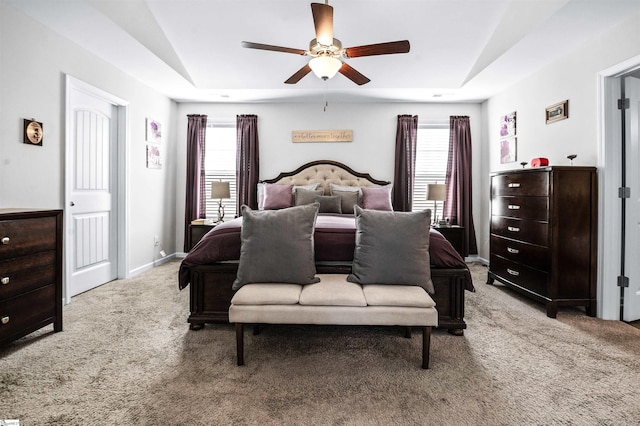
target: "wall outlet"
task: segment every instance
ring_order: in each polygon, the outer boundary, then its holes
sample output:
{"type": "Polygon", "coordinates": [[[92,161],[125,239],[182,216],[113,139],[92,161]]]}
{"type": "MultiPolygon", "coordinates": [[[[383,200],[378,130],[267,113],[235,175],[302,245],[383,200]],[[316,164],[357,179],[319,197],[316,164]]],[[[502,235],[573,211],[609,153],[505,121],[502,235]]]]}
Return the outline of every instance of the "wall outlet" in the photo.
{"type": "Polygon", "coordinates": [[[154,236],[154,246],[159,246],[159,236],[155,235],[157,236],[154,236]]]}

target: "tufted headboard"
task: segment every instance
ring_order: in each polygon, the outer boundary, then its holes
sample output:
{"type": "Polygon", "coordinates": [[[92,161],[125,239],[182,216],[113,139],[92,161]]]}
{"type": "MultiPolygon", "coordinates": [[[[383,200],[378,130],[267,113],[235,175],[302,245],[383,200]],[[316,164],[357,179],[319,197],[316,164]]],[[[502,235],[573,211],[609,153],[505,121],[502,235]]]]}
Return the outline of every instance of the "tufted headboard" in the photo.
{"type": "Polygon", "coordinates": [[[264,180],[265,183],[304,185],[318,183],[327,196],[330,192],[330,183],[347,186],[384,186],[389,184],[390,182],[372,178],[369,174],[357,172],[353,170],[349,167],[339,162],[330,160],[320,160],[311,162],[305,164],[293,171],[280,173],[276,178],[264,180]]]}

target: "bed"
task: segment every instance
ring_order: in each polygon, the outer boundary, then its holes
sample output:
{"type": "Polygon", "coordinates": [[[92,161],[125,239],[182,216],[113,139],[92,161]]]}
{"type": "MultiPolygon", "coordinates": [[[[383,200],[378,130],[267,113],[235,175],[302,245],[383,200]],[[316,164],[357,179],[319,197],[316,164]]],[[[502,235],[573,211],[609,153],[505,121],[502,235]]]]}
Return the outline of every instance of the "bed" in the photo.
{"type": "MultiPolygon", "coordinates": [[[[236,277],[240,253],[242,221],[241,217],[220,224],[205,235],[182,260],[179,273],[179,289],[189,288],[190,298],[190,313],[187,320],[193,330],[201,329],[206,323],[228,323],[228,311],[233,293],[231,286],[236,277]]],[[[297,188],[300,194],[314,191],[319,194],[341,194],[345,197],[352,197],[348,192],[355,191],[373,193],[367,188],[388,188],[389,182],[376,179],[365,173],[357,172],[345,165],[335,161],[322,160],[305,164],[293,171],[280,173],[276,178],[262,181],[257,189],[260,208],[270,208],[275,198],[270,194],[275,190],[281,190],[286,186],[297,188]]],[[[466,325],[464,318],[464,305],[465,291],[475,291],[468,267],[455,249],[437,230],[431,229],[429,250],[431,263],[431,277],[436,291],[432,296],[436,303],[439,316],[439,328],[447,329],[451,334],[462,335],[466,325]]],[[[319,213],[314,232],[314,242],[317,273],[350,273],[355,243],[355,216],[345,208],[346,213],[319,213]]]]}

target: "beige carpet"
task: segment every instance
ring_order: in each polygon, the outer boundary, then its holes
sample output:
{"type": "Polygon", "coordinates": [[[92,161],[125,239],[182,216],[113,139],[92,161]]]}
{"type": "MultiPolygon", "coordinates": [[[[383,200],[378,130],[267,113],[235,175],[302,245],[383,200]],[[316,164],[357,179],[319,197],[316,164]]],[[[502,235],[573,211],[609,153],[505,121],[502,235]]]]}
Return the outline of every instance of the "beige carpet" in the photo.
{"type": "Polygon", "coordinates": [[[477,293],[467,293],[466,316],[468,328],[462,338],[437,330],[432,337],[431,370],[420,370],[420,338],[416,332],[413,339],[404,339],[396,328],[270,327],[257,336],[247,333],[245,344],[247,366],[235,367],[234,329],[229,325],[208,326],[199,331],[189,331],[187,323],[189,293],[177,291],[177,262],[171,262],[131,280],[114,282],[74,298],[64,311],[64,332],[53,334],[49,327],[0,350],[0,418],[20,419],[22,425],[228,425],[259,424],[290,425],[627,425],[640,423],[640,330],[624,323],[591,319],[576,309],[561,309],[557,320],[547,318],[542,305],[528,301],[500,286],[485,285],[486,267],[472,264],[477,293]]]}

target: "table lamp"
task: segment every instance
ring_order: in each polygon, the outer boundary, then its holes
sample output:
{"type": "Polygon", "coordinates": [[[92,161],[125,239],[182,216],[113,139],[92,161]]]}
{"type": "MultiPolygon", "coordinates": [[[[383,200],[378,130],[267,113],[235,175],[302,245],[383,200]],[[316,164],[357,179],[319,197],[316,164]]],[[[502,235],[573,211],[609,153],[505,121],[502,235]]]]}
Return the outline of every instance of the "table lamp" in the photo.
{"type": "Polygon", "coordinates": [[[428,184],[427,189],[427,200],[434,202],[433,221],[434,225],[438,223],[437,213],[437,201],[446,201],[446,184],[440,184],[436,183],[434,184],[428,184]]]}
{"type": "Polygon", "coordinates": [[[211,194],[210,198],[219,200],[218,207],[218,219],[216,223],[220,223],[223,222],[224,214],[224,207],[222,203],[222,199],[230,199],[230,189],[229,182],[217,182],[213,181],[211,187],[211,194]]]}

